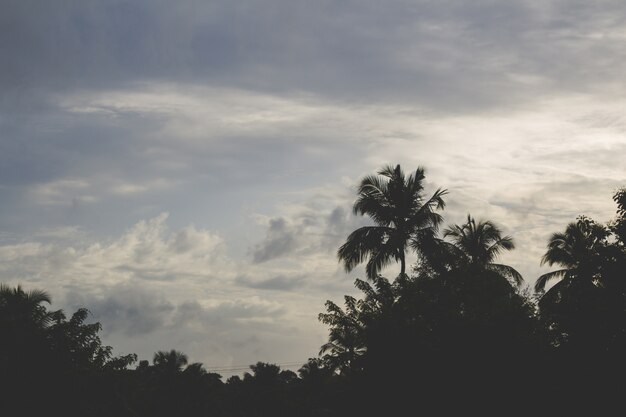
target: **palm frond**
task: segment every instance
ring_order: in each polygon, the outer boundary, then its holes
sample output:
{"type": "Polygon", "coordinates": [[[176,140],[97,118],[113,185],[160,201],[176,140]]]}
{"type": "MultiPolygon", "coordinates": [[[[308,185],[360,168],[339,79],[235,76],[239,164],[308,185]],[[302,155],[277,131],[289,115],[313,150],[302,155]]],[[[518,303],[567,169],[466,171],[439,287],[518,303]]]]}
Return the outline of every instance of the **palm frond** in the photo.
{"type": "Polygon", "coordinates": [[[424,189],[423,182],[425,178],[425,169],[422,167],[418,167],[415,172],[408,177],[406,181],[406,186],[410,199],[421,202],[422,196],[422,192],[424,189]]]}
{"type": "Polygon", "coordinates": [[[524,281],[522,275],[516,270],[512,267],[507,265],[491,263],[487,265],[487,269],[497,273],[512,281],[518,288],[522,285],[524,281]]]}
{"type": "Polygon", "coordinates": [[[486,261],[490,262],[494,260],[504,251],[509,251],[515,249],[515,244],[513,239],[511,236],[507,236],[503,237],[495,236],[492,241],[491,245],[487,247],[486,252],[486,261]]]}
{"type": "Polygon", "coordinates": [[[32,290],[27,293],[27,298],[31,303],[36,304],[46,303],[50,304],[51,302],[51,298],[49,294],[45,291],[41,290],[32,290]]]}
{"type": "Polygon", "coordinates": [[[557,279],[565,277],[569,270],[570,269],[563,269],[559,270],[553,271],[547,273],[540,276],[535,283],[534,288],[535,292],[539,293],[544,291],[547,283],[548,282],[553,279],[557,279]]]}
{"type": "Polygon", "coordinates": [[[395,251],[390,250],[391,248],[387,245],[377,251],[372,253],[366,265],[366,273],[368,278],[372,280],[376,278],[378,274],[383,268],[391,263],[393,257],[395,257],[395,251]]]}
{"type": "Polygon", "coordinates": [[[340,262],[343,261],[346,272],[352,271],[357,265],[361,263],[375,252],[377,252],[382,242],[386,241],[392,229],[386,227],[370,226],[366,226],[358,229],[351,233],[345,243],[339,249],[337,253],[340,262]]]}
{"type": "Polygon", "coordinates": [[[391,165],[388,165],[384,167],[378,171],[378,174],[389,179],[400,178],[404,180],[404,174],[402,170],[400,165],[399,164],[395,166],[395,167],[391,165]]]}
{"type": "Polygon", "coordinates": [[[371,217],[378,224],[383,225],[387,225],[393,220],[392,206],[389,200],[388,193],[388,183],[378,177],[372,176],[367,176],[362,180],[357,192],[358,196],[353,206],[353,210],[354,214],[367,215],[371,217]]]}
{"type": "Polygon", "coordinates": [[[446,189],[438,188],[434,194],[431,197],[425,204],[426,205],[430,207],[434,206],[437,209],[445,209],[445,201],[442,197],[448,194],[448,190],[446,189]]]}

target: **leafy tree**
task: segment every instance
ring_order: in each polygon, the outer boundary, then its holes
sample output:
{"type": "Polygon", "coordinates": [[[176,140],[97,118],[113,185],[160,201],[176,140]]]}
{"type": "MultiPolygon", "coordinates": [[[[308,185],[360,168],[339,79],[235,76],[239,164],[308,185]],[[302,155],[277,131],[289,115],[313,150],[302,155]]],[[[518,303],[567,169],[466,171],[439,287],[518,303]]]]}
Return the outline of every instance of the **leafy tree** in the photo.
{"type": "Polygon", "coordinates": [[[391,313],[398,296],[398,290],[401,286],[404,278],[400,278],[393,284],[389,282],[386,278],[379,276],[372,280],[372,283],[367,282],[359,279],[355,280],[355,287],[359,289],[365,296],[363,300],[359,302],[359,310],[360,321],[366,325],[373,321],[380,320],[383,316],[387,316],[391,313]]]}
{"type": "Polygon", "coordinates": [[[320,355],[324,355],[325,360],[333,370],[338,370],[343,374],[351,375],[359,369],[359,360],[364,354],[366,350],[365,341],[365,326],[363,322],[360,309],[363,301],[358,301],[353,297],[349,296],[345,296],[345,311],[330,300],[326,302],[327,313],[319,313],[319,321],[330,326],[329,335],[329,341],[320,348],[320,355]]]}
{"type": "Polygon", "coordinates": [[[617,238],[619,243],[623,248],[626,247],[626,188],[622,188],[615,193],[613,199],[617,205],[617,217],[611,225],[611,229],[617,238]]]}
{"type": "Polygon", "coordinates": [[[424,196],[424,168],[419,168],[413,173],[406,177],[400,166],[395,167],[387,166],[379,171],[377,176],[365,176],[358,187],[358,197],[353,206],[353,213],[368,216],[375,222],[374,226],[361,227],[350,234],[345,243],[338,249],[338,257],[348,272],[367,259],[366,270],[368,279],[372,279],[387,265],[392,261],[400,262],[402,276],[406,272],[406,252],[411,241],[419,242],[432,236],[443,219],[435,210],[444,208],[445,204],[442,197],[446,194],[445,190],[439,189],[427,200],[424,196]]]}
{"type": "Polygon", "coordinates": [[[56,358],[65,362],[67,367],[73,367],[84,370],[91,369],[100,369],[104,367],[111,358],[113,349],[109,346],[103,346],[98,335],[101,329],[100,323],[85,324],[85,320],[88,318],[89,310],[82,308],[73,313],[69,320],[66,319],[65,314],[61,312],[55,319],[55,323],[50,327],[49,334],[52,349],[56,358]]]}
{"type": "MultiPolygon", "coordinates": [[[[112,348],[102,344],[98,334],[101,329],[100,323],[86,323],[89,314],[87,309],[79,309],[68,319],[63,311],[49,311],[46,306],[51,300],[47,293],[39,290],[25,291],[20,287],[12,288],[6,285],[0,285],[0,338],[4,341],[0,345],[0,383],[7,388],[3,410],[12,415],[62,414],[67,416],[96,415],[96,409],[107,409],[112,404],[120,405],[111,400],[115,385],[111,381],[137,359],[134,354],[112,358],[112,348]]],[[[120,414],[117,410],[111,414],[120,414]]]]}

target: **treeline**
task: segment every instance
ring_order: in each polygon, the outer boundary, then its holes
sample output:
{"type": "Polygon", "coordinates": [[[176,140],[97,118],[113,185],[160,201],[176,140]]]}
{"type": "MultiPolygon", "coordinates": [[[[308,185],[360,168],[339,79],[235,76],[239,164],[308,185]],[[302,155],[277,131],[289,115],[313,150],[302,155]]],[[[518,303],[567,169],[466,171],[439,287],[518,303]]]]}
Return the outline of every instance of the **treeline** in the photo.
{"type": "Polygon", "coordinates": [[[250,372],[224,380],[217,374],[205,371],[201,363],[189,363],[181,351],[157,352],[152,361],[136,362],[136,355],[113,357],[111,347],[103,346],[98,336],[100,324],[86,324],[87,310],[81,309],[68,318],[60,311],[49,311],[45,305],[51,301],[45,292],[0,287],[0,374],[4,388],[2,405],[11,415],[118,416],[286,416],[443,415],[479,413],[489,415],[590,413],[604,415],[608,406],[619,405],[626,386],[626,189],[615,192],[616,217],[606,225],[583,216],[551,236],[541,262],[556,268],[537,279],[534,289],[528,289],[521,275],[512,267],[497,262],[500,254],[515,248],[515,241],[492,222],[477,220],[469,215],[463,224],[444,227],[445,189],[426,197],[422,168],[406,176],[399,166],[382,169],[377,175],[362,179],[353,212],[370,217],[374,225],[355,230],[337,252],[347,271],[364,262],[367,278],[354,283],[363,295],[359,298],[346,296],[342,306],[329,300],[319,319],[329,327],[329,341],[320,348],[320,357],[311,359],[295,373],[264,362],[250,366],[250,372]],[[401,273],[391,281],[379,275],[383,268],[392,262],[399,262],[401,273]],[[407,267],[405,259],[409,250],[418,253],[418,264],[407,267]]]}
{"type": "Polygon", "coordinates": [[[299,369],[297,374],[273,364],[259,362],[241,377],[233,376],[224,381],[220,374],[206,371],[201,363],[189,363],[185,353],[174,350],[156,352],[151,363],[144,359],[135,366],[137,355],[112,356],[112,347],[103,345],[98,335],[101,329],[100,323],[85,323],[89,311],[80,309],[69,317],[59,310],[49,310],[50,297],[42,290],[25,291],[19,286],[14,288],[0,284],[0,380],[1,388],[0,415],[5,416],[218,416],[282,416],[331,415],[345,405],[343,394],[348,382],[319,359],[311,359],[299,369]]]}

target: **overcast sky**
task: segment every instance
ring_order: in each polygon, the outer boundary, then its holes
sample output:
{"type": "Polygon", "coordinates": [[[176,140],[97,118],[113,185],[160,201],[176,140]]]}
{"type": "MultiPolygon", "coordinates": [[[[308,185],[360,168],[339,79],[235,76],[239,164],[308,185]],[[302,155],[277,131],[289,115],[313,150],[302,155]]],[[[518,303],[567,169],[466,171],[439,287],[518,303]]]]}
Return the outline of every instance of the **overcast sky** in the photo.
{"type": "Polygon", "coordinates": [[[0,0],[0,281],[50,291],[54,308],[88,307],[104,327],[102,338],[120,354],[134,352],[149,360],[155,351],[176,348],[210,368],[258,362],[306,362],[326,340],[326,329],[316,321],[327,298],[340,302],[362,270],[346,275],[336,260],[336,250],[352,230],[368,222],[350,214],[357,181],[385,165],[400,163],[406,171],[425,166],[429,192],[441,187],[449,189],[446,223],[460,222],[467,213],[497,222],[516,239],[518,249],[501,259],[521,271],[528,283],[534,283],[548,236],[582,214],[607,222],[616,212],[610,196],[626,181],[626,4],[622,1],[533,1],[225,0],[221,1],[111,0],[0,0]]]}

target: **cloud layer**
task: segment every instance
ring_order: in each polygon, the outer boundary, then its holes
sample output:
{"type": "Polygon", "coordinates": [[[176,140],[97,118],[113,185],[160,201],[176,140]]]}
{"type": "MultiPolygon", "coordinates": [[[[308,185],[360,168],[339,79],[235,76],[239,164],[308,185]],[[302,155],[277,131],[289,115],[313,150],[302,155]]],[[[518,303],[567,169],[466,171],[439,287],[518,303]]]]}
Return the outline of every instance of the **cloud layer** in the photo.
{"type": "Polygon", "coordinates": [[[104,326],[105,340],[125,352],[135,351],[148,358],[157,349],[179,348],[207,365],[302,360],[315,354],[326,333],[315,319],[326,299],[339,300],[362,270],[346,277],[334,254],[350,232],[368,221],[350,213],[358,180],[387,164],[401,163],[406,171],[423,164],[427,170],[427,190],[449,188],[447,222],[461,222],[467,213],[495,221],[516,238],[518,249],[502,259],[522,272],[530,284],[543,271],[538,264],[548,236],[582,213],[606,222],[614,213],[611,193],[626,182],[624,51],[626,8],[620,1],[470,1],[295,1],[291,0],[197,1],[83,1],[46,2],[7,0],[0,15],[0,89],[0,280],[46,289],[53,294],[57,308],[89,307],[104,326]]]}

